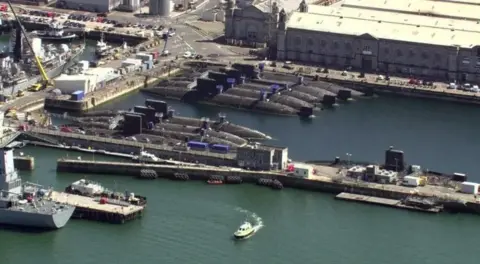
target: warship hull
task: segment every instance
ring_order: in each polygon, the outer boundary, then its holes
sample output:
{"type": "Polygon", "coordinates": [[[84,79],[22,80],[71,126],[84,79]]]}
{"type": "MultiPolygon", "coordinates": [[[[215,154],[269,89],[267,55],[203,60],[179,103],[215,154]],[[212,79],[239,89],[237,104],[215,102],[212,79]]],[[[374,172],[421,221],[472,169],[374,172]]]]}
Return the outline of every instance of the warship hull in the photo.
{"type": "Polygon", "coordinates": [[[0,224],[3,225],[20,226],[32,228],[45,229],[57,229],[61,228],[66,225],[74,213],[75,207],[67,207],[53,214],[46,214],[35,212],[29,212],[13,210],[6,209],[0,210],[0,224]]]}
{"type": "MultiPolygon", "coordinates": [[[[64,63],[58,65],[52,68],[47,68],[46,71],[47,76],[51,79],[52,79],[61,75],[67,65],[72,61],[79,57],[83,52],[85,48],[84,46],[83,48],[78,51],[74,54],[68,59],[64,61],[64,63]]],[[[43,79],[41,75],[36,75],[38,76],[33,76],[26,81],[15,85],[13,86],[4,86],[4,90],[13,89],[14,87],[15,91],[20,90],[25,90],[30,87],[34,84],[39,82],[43,79]]]]}

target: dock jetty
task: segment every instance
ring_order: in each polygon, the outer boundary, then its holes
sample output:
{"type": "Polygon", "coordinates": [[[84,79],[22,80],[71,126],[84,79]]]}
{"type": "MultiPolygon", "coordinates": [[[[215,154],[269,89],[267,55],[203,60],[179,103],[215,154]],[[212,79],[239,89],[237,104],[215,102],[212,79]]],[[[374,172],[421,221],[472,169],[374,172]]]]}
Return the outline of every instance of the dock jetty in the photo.
{"type": "Polygon", "coordinates": [[[129,204],[111,204],[106,202],[104,203],[94,198],[60,192],[53,191],[49,198],[56,202],[68,204],[76,207],[73,218],[91,220],[118,224],[122,224],[128,221],[134,220],[141,217],[145,208],[144,206],[140,206],[129,204]]]}
{"type": "MultiPolygon", "coordinates": [[[[76,173],[84,173],[107,174],[135,176],[139,177],[146,171],[154,172],[160,178],[175,179],[175,175],[179,174],[188,175],[188,180],[196,180],[207,181],[213,175],[220,175],[224,177],[234,177],[239,178],[245,183],[259,183],[266,180],[274,180],[279,182],[285,187],[336,194],[347,193],[388,199],[397,201],[407,199],[413,195],[413,188],[405,186],[370,182],[341,179],[330,172],[337,169],[326,166],[312,166],[317,171],[317,175],[306,178],[294,176],[284,171],[255,171],[231,167],[218,167],[194,164],[190,165],[185,164],[173,165],[138,163],[111,162],[80,160],[58,159],[57,164],[57,171],[76,173]]],[[[414,195],[418,197],[435,199],[447,211],[459,211],[480,214],[480,203],[471,195],[455,192],[446,193],[443,187],[427,186],[425,187],[417,187],[414,195]]],[[[382,201],[377,203],[389,204],[382,201]]]]}
{"type": "Polygon", "coordinates": [[[335,197],[336,199],[341,200],[362,203],[371,204],[400,209],[404,209],[406,210],[422,212],[431,213],[440,213],[442,208],[437,207],[427,208],[423,208],[407,205],[400,200],[384,198],[370,196],[350,193],[342,192],[335,197]]]}

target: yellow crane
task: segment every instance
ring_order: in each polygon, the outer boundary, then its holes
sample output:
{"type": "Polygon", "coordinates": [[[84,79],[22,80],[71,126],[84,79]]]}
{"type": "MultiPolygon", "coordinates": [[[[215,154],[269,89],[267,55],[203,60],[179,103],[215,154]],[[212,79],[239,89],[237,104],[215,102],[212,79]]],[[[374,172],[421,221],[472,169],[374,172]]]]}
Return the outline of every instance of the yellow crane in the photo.
{"type": "Polygon", "coordinates": [[[29,48],[34,56],[35,62],[42,78],[42,82],[41,84],[43,89],[50,85],[50,81],[48,75],[47,75],[45,70],[42,65],[41,61],[37,54],[35,54],[35,52],[29,40],[24,28],[21,23],[14,9],[10,0],[6,0],[12,13],[21,31],[21,32],[25,38],[27,44],[29,48]]]}

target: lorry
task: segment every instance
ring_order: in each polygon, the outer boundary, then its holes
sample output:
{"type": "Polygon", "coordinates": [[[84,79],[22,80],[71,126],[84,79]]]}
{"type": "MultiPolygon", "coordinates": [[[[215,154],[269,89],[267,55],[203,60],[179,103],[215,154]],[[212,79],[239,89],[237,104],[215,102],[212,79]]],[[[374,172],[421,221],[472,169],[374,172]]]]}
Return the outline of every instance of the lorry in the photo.
{"type": "Polygon", "coordinates": [[[411,176],[410,175],[404,177],[402,183],[403,186],[414,187],[423,186],[426,184],[426,180],[425,177],[421,177],[411,176]]]}

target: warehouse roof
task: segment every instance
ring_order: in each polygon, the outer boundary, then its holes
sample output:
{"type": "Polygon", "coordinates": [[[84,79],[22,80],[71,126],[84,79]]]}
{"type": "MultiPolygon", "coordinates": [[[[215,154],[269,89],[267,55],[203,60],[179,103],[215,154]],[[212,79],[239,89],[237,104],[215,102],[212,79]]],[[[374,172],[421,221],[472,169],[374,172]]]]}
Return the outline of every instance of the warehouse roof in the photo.
{"type": "Polygon", "coordinates": [[[342,6],[349,7],[354,7],[375,10],[388,10],[392,11],[416,14],[429,14],[438,16],[462,19],[467,19],[477,21],[479,20],[478,15],[480,12],[480,6],[465,3],[417,0],[410,0],[406,1],[400,0],[345,0],[342,6]]]}
{"type": "Polygon", "coordinates": [[[389,11],[387,10],[374,10],[350,7],[318,6],[311,6],[309,9],[309,13],[328,15],[340,17],[354,18],[379,21],[412,25],[424,27],[451,29],[469,31],[480,32],[480,25],[476,22],[468,20],[455,20],[447,18],[443,18],[419,15],[415,14],[407,14],[389,11]]]}
{"type": "MultiPolygon", "coordinates": [[[[480,39],[480,33],[428,27],[411,25],[364,19],[343,17],[318,14],[294,12],[288,22],[288,28],[325,32],[358,36],[368,34],[375,38],[429,44],[448,46],[456,45],[466,48],[471,48],[476,45],[476,40],[480,39]]],[[[426,17],[423,19],[430,19],[426,17]]]]}
{"type": "Polygon", "coordinates": [[[459,3],[473,5],[480,5],[480,0],[427,0],[430,1],[446,2],[455,3],[459,3]]]}
{"type": "Polygon", "coordinates": [[[57,80],[66,81],[85,80],[92,79],[90,78],[92,77],[81,74],[70,75],[66,74],[63,74],[54,79],[57,80]]]}
{"type": "Polygon", "coordinates": [[[106,75],[111,74],[115,72],[115,69],[110,67],[98,67],[94,68],[89,68],[85,73],[89,75],[105,76],[106,75]]]}

